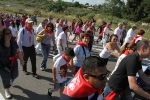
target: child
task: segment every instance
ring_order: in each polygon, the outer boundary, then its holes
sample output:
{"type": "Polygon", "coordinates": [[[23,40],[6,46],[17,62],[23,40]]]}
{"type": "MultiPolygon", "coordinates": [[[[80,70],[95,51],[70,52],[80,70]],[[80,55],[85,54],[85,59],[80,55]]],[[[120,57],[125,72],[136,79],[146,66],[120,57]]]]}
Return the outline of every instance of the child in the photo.
{"type": "Polygon", "coordinates": [[[67,48],[65,51],[65,52],[62,56],[58,58],[54,64],[54,67],[52,69],[53,76],[54,88],[51,89],[50,87],[48,90],[48,96],[51,97],[52,93],[53,92],[58,91],[60,88],[60,97],[64,89],[65,83],[67,79],[66,75],[67,73],[67,69],[69,69],[73,74],[74,69],[75,68],[71,67],[69,63],[72,58],[73,60],[73,58],[75,55],[74,50],[71,48],[67,48]]]}

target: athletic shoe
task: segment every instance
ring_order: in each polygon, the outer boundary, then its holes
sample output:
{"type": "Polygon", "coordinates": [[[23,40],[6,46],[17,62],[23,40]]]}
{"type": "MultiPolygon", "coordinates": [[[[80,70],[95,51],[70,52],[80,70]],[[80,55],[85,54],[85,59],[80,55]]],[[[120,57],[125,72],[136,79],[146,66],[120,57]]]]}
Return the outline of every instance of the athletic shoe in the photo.
{"type": "Polygon", "coordinates": [[[9,89],[5,89],[5,96],[7,99],[11,98],[11,93],[10,95],[9,89]]]}
{"type": "Polygon", "coordinates": [[[51,89],[50,87],[48,90],[48,97],[51,97],[52,94],[51,89]]]}

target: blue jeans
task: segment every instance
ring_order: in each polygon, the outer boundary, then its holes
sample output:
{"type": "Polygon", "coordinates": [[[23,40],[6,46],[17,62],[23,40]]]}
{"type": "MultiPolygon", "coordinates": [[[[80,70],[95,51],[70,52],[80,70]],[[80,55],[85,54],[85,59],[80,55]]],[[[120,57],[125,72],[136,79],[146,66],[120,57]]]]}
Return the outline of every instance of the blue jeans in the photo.
{"type": "MultiPolygon", "coordinates": [[[[131,95],[131,91],[128,86],[123,92],[122,96],[120,96],[120,93],[116,93],[116,95],[113,100],[133,100],[132,96],[131,95]]],[[[104,98],[112,91],[108,85],[106,85],[104,89],[103,94],[104,98]]]]}
{"type": "Polygon", "coordinates": [[[46,64],[49,54],[50,48],[50,44],[45,44],[41,43],[41,50],[42,54],[43,58],[42,56],[41,68],[46,68],[46,64]]]}

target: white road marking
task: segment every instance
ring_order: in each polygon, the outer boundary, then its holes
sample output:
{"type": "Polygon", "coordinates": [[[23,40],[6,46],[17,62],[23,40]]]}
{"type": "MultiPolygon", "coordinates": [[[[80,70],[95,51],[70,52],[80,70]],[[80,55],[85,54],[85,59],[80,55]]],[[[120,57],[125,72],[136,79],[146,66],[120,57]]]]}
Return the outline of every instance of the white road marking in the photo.
{"type": "Polygon", "coordinates": [[[0,100],[5,100],[1,93],[0,94],[0,100]]]}

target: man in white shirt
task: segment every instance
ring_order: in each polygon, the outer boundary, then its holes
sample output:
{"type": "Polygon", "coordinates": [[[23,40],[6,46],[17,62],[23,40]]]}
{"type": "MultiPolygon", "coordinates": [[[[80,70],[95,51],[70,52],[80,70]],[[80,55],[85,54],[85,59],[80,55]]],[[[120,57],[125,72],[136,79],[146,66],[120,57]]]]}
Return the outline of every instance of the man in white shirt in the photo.
{"type": "Polygon", "coordinates": [[[111,24],[112,23],[108,23],[105,27],[103,31],[102,39],[103,43],[103,49],[105,47],[106,43],[106,42],[109,38],[109,32],[111,24]]]}
{"type": "MultiPolygon", "coordinates": [[[[42,23],[40,23],[38,27],[36,29],[36,34],[37,34],[42,30],[44,29],[47,23],[47,21],[45,20],[43,20],[42,23]]],[[[39,54],[39,49],[41,48],[40,43],[38,43],[35,48],[36,49],[36,53],[39,54]]]]}
{"type": "Polygon", "coordinates": [[[132,25],[132,27],[128,30],[127,35],[126,35],[124,44],[127,43],[129,43],[134,37],[134,30],[137,28],[136,25],[132,25]]]}
{"type": "Polygon", "coordinates": [[[114,34],[118,36],[118,44],[120,47],[120,41],[122,37],[122,33],[123,23],[119,22],[118,25],[118,27],[114,30],[114,34]]]}

